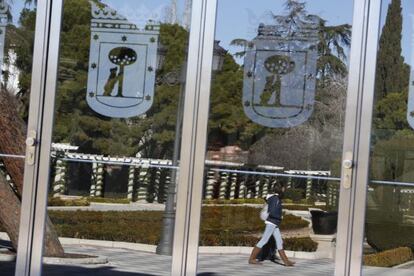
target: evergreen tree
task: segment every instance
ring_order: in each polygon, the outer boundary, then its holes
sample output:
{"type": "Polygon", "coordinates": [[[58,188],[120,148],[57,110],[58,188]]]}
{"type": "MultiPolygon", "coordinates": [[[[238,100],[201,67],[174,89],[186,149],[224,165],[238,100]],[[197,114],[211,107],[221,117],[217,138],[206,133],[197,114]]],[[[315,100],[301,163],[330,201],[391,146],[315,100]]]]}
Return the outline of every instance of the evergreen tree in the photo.
{"type": "Polygon", "coordinates": [[[401,54],[402,50],[401,42],[402,38],[402,22],[403,24],[402,13],[401,0],[392,0],[389,6],[385,24],[380,39],[377,61],[376,84],[376,99],[381,100],[390,93],[403,93],[406,91],[409,80],[409,66],[405,64],[404,59],[401,54]]]}

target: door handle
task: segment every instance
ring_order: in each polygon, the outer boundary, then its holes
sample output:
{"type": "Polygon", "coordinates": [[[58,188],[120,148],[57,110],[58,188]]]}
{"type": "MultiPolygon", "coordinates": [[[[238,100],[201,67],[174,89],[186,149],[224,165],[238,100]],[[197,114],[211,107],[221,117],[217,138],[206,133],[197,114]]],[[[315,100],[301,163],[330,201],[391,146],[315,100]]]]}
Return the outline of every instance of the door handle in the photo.
{"type": "Polygon", "coordinates": [[[353,157],[353,153],[351,152],[346,152],[345,155],[342,166],[343,168],[343,187],[346,189],[350,189],[352,185],[352,177],[354,165],[353,157]]]}
{"type": "Polygon", "coordinates": [[[29,165],[34,165],[35,161],[36,145],[37,147],[38,142],[36,139],[37,135],[36,131],[29,131],[28,134],[26,141],[26,164],[29,165]]]}

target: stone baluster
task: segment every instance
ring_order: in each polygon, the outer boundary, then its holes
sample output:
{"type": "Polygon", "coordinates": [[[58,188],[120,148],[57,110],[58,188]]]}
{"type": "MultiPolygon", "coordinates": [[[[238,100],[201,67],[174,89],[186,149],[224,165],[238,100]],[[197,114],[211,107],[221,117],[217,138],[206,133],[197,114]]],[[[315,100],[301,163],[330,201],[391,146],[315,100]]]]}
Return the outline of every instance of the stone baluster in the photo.
{"type": "Polygon", "coordinates": [[[131,201],[133,201],[134,194],[135,178],[135,172],[136,168],[135,165],[131,165],[129,168],[128,181],[128,191],[127,198],[131,201]]]}
{"type": "Polygon", "coordinates": [[[313,181],[311,177],[309,177],[308,179],[307,177],[306,190],[306,199],[310,199],[312,195],[312,181],[313,181]]]}
{"type": "Polygon", "coordinates": [[[216,182],[216,172],[209,168],[207,172],[206,189],[206,199],[212,199],[213,197],[214,185],[216,182]]]}
{"type": "Polygon", "coordinates": [[[227,172],[221,172],[220,175],[220,185],[219,198],[221,199],[225,199],[226,195],[226,192],[228,183],[229,173],[227,172]]]}
{"type": "Polygon", "coordinates": [[[59,159],[56,161],[56,165],[55,169],[56,171],[53,184],[53,197],[58,197],[64,194],[66,186],[66,182],[65,178],[66,172],[66,164],[63,160],[59,159]]]}
{"type": "Polygon", "coordinates": [[[92,164],[91,182],[90,193],[90,197],[95,197],[96,195],[96,190],[97,174],[97,170],[98,166],[96,161],[95,160],[92,164]]]}
{"type": "Polygon", "coordinates": [[[95,196],[98,197],[102,197],[103,195],[103,186],[104,168],[104,164],[102,163],[97,163],[96,174],[96,187],[95,196]]]}
{"type": "Polygon", "coordinates": [[[148,166],[143,165],[143,166],[140,167],[139,178],[138,182],[139,184],[138,192],[137,197],[137,201],[146,201],[148,185],[148,166]]]}
{"type": "Polygon", "coordinates": [[[236,190],[237,180],[238,176],[237,173],[231,173],[230,176],[230,199],[235,199],[235,194],[236,190]]]}

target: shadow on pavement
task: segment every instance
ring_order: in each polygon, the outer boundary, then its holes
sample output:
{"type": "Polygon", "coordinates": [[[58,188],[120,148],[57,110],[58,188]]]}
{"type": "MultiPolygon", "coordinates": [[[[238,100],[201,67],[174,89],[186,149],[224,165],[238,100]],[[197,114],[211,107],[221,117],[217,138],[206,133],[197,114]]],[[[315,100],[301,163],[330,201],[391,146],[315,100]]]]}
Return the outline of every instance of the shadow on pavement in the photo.
{"type": "MultiPolygon", "coordinates": [[[[84,267],[61,265],[44,265],[42,274],[48,276],[60,276],[65,275],[69,276],[73,275],[80,276],[92,276],[90,275],[99,276],[153,276],[157,276],[157,274],[150,274],[135,272],[126,272],[118,271],[114,270],[114,267],[108,266],[90,268],[92,267],[84,267]]],[[[0,276],[13,276],[15,269],[15,262],[0,262],[0,276]]],[[[202,276],[208,276],[211,274],[205,274],[202,276]]]]}

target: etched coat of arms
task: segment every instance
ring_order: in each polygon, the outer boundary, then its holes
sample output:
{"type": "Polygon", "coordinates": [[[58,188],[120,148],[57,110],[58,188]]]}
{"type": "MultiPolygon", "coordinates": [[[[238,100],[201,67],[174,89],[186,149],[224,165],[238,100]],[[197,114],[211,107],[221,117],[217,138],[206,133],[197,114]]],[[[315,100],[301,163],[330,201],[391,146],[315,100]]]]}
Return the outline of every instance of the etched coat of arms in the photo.
{"type": "Polygon", "coordinates": [[[147,24],[144,29],[140,29],[114,10],[106,6],[98,6],[92,1],[91,41],[87,93],[87,104],[96,112],[107,117],[120,118],[127,118],[142,115],[152,106],[155,86],[155,76],[159,35],[159,26],[152,23],[147,24]]]}
{"type": "Polygon", "coordinates": [[[282,25],[259,25],[258,35],[253,41],[249,42],[244,63],[244,77],[243,98],[245,114],[254,122],[267,127],[276,128],[287,128],[297,126],[307,121],[313,112],[315,95],[317,64],[318,22],[316,17],[314,21],[310,21],[307,25],[292,32],[282,25]]]}

